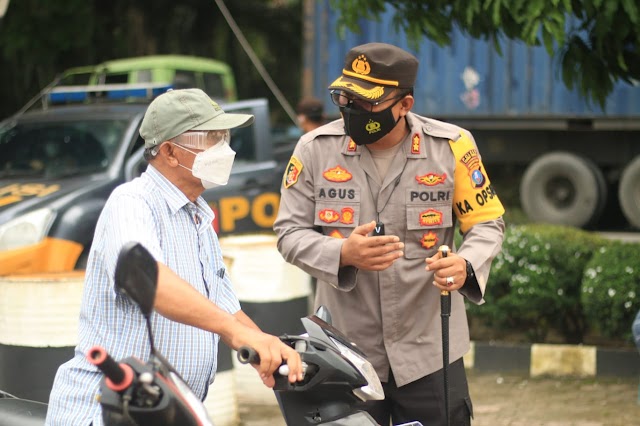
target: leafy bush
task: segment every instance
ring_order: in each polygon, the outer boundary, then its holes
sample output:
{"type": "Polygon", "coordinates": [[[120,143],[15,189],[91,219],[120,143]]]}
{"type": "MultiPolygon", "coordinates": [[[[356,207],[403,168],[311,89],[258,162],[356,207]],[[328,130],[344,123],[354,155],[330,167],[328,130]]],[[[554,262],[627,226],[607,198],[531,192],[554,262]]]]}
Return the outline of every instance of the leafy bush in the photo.
{"type": "Polygon", "coordinates": [[[506,231],[502,251],[494,261],[485,296],[486,304],[480,306],[468,305],[469,317],[481,319],[486,325],[507,331],[524,333],[531,342],[544,342],[550,330],[554,330],[563,336],[567,343],[580,343],[588,326],[581,305],[581,283],[584,269],[595,249],[606,242],[593,234],[574,228],[549,225],[526,225],[522,226],[509,226],[506,231]]]}
{"type": "Polygon", "coordinates": [[[640,244],[632,244],[616,241],[612,241],[596,250],[591,259],[586,266],[582,281],[582,296],[581,301],[586,315],[595,329],[603,336],[608,337],[631,339],[631,325],[640,307],[640,244]]]}

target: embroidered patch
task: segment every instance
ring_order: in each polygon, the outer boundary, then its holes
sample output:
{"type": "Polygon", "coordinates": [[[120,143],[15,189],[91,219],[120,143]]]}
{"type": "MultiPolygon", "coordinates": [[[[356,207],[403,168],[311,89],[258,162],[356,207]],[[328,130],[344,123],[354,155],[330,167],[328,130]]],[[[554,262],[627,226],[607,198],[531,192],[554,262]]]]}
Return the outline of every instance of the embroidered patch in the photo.
{"type": "Polygon", "coordinates": [[[353,139],[350,139],[347,150],[349,152],[356,152],[357,148],[357,145],[353,139]]]}
{"type": "Polygon", "coordinates": [[[354,222],[354,209],[350,207],[346,207],[341,210],[340,222],[344,224],[353,224],[354,222]]]}
{"type": "Polygon", "coordinates": [[[421,226],[432,226],[441,225],[443,222],[443,212],[430,208],[420,213],[419,222],[421,226]]]}
{"type": "Polygon", "coordinates": [[[438,240],[438,239],[437,235],[432,231],[428,231],[430,232],[423,234],[421,241],[421,246],[426,249],[429,249],[433,247],[437,244],[438,240]]]}
{"type": "Polygon", "coordinates": [[[332,223],[338,221],[340,218],[340,213],[334,210],[330,209],[322,209],[318,214],[320,220],[326,223],[332,223]]]}
{"type": "Polygon", "coordinates": [[[343,239],[345,238],[342,233],[341,234],[338,230],[334,230],[327,235],[333,238],[343,239]]]}
{"type": "Polygon", "coordinates": [[[283,184],[285,188],[289,188],[297,182],[303,168],[303,164],[294,156],[292,156],[285,170],[284,180],[283,184]]]}
{"type": "Polygon", "coordinates": [[[412,154],[420,154],[420,136],[417,132],[416,134],[414,134],[412,138],[411,151],[412,154]]]}
{"type": "Polygon", "coordinates": [[[416,176],[417,182],[423,185],[429,186],[433,186],[444,183],[447,177],[446,172],[440,175],[431,172],[421,176],[416,176]]]}
{"type": "Polygon", "coordinates": [[[467,168],[471,183],[473,188],[480,188],[485,185],[486,179],[484,175],[481,170],[480,159],[477,153],[477,149],[470,149],[461,157],[460,162],[467,168]]]}
{"type": "Polygon", "coordinates": [[[326,180],[334,182],[344,182],[348,181],[352,179],[352,174],[345,169],[338,165],[338,166],[327,170],[323,172],[323,176],[326,180]]]}

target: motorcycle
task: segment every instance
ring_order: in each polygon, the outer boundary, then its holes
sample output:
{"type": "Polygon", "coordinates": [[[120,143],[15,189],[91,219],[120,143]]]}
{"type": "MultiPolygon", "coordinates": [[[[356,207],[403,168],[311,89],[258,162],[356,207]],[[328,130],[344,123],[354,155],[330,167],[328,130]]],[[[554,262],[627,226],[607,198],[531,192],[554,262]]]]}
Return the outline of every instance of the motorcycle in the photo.
{"type": "MultiPolygon", "coordinates": [[[[368,413],[359,409],[358,405],[364,401],[384,399],[384,392],[380,381],[372,365],[366,358],[365,354],[341,332],[331,325],[331,315],[325,307],[320,307],[315,314],[301,319],[307,333],[297,336],[284,335],[279,338],[298,352],[303,362],[304,379],[293,384],[288,382],[288,367],[285,363],[274,374],[275,382],[274,391],[281,411],[287,425],[365,426],[378,425],[368,413]]],[[[237,358],[241,363],[260,364],[259,356],[252,348],[244,346],[237,351],[237,358]]],[[[409,422],[399,426],[422,426],[420,422],[409,422]]]]}

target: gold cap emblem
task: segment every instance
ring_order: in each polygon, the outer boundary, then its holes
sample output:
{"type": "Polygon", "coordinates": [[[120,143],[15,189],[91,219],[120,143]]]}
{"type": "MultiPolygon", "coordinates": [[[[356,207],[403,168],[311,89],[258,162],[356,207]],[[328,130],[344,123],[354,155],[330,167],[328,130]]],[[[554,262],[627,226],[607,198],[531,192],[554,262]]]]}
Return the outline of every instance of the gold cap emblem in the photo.
{"type": "Polygon", "coordinates": [[[352,68],[355,73],[363,75],[367,75],[371,72],[370,66],[365,56],[363,55],[359,55],[352,63],[352,68]]]}

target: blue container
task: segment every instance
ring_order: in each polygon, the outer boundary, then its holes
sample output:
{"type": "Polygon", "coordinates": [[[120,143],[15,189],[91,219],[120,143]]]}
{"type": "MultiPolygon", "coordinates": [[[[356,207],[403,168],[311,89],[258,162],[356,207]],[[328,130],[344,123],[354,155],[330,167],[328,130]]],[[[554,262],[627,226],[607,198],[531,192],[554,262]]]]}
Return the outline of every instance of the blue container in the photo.
{"type": "Polygon", "coordinates": [[[521,42],[502,40],[503,56],[494,51],[492,42],[475,40],[457,30],[453,33],[451,46],[443,48],[425,38],[417,51],[411,48],[404,32],[396,32],[392,23],[393,11],[387,11],[379,22],[361,20],[361,34],[347,32],[343,40],[336,33],[337,12],[330,9],[329,0],[315,1],[305,20],[306,37],[305,68],[303,79],[304,90],[325,101],[326,111],[331,115],[337,114],[337,108],[331,104],[327,88],[342,72],[345,54],[354,46],[370,42],[387,42],[413,52],[420,61],[419,72],[415,88],[415,112],[434,117],[543,117],[547,116],[586,117],[640,117],[640,85],[633,86],[620,81],[608,97],[604,112],[598,104],[586,102],[576,90],[568,90],[562,82],[560,64],[548,55],[544,47],[529,47],[521,42]]]}

